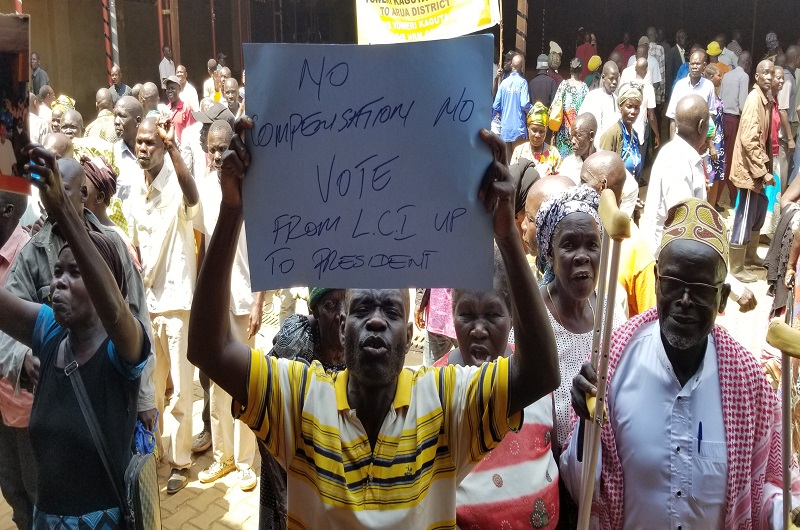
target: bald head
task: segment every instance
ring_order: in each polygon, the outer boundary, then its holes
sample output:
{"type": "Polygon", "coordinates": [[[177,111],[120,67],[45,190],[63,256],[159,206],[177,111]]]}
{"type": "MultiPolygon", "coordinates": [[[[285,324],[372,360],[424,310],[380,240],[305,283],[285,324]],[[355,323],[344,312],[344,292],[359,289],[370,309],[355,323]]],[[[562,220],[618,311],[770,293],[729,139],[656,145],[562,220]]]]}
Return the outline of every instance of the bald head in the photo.
{"type": "Polygon", "coordinates": [[[608,56],[608,61],[616,64],[618,68],[618,71],[622,66],[622,56],[619,52],[615,51],[614,51],[608,56]]]}
{"type": "Polygon", "coordinates": [[[59,158],[73,158],[73,147],[71,139],[63,133],[55,132],[46,135],[43,140],[43,147],[52,152],[59,158]]]}
{"type": "Polygon", "coordinates": [[[598,125],[596,119],[592,113],[588,112],[577,116],[572,125],[570,131],[570,143],[574,153],[583,160],[587,157],[592,148],[598,125]]]}
{"type": "Polygon", "coordinates": [[[606,151],[599,151],[586,158],[582,167],[581,174],[581,182],[595,189],[599,193],[606,188],[610,188],[614,193],[619,205],[622,199],[622,193],[626,178],[626,171],[624,163],[621,158],[616,152],[606,151]]]}
{"type": "Polygon", "coordinates": [[[86,200],[87,192],[85,185],[85,174],[83,169],[79,163],[73,158],[62,158],[57,161],[59,170],[61,174],[65,192],[68,199],[72,204],[79,216],[83,218],[83,206],[86,200]]]}
{"type": "Polygon", "coordinates": [[[609,61],[604,64],[601,79],[603,88],[607,94],[611,94],[616,91],[620,75],[619,67],[615,62],[609,61]]]}
{"type": "Polygon", "coordinates": [[[519,54],[515,54],[512,58],[511,65],[513,71],[523,72],[524,68],[524,60],[523,56],[519,54]]]}
{"type": "Polygon", "coordinates": [[[158,88],[153,82],[146,82],[142,87],[140,94],[140,101],[145,114],[153,110],[156,110],[158,104],[159,92],[158,88]]]}
{"type": "Polygon", "coordinates": [[[765,94],[769,94],[770,90],[771,90],[775,66],[773,62],[768,60],[763,60],[756,66],[755,79],[756,83],[763,92],[765,94]]]}
{"type": "Polygon", "coordinates": [[[124,96],[118,100],[114,110],[114,121],[115,131],[118,137],[122,139],[131,150],[134,148],[136,135],[138,127],[144,116],[144,111],[140,101],[131,96],[124,96]]]}
{"type": "Polygon", "coordinates": [[[752,58],[750,52],[744,51],[739,55],[738,62],[738,66],[742,68],[745,72],[749,72],[752,67],[752,58]]]}
{"type": "Polygon", "coordinates": [[[676,134],[700,152],[705,151],[708,127],[709,113],[708,105],[705,99],[696,94],[691,94],[682,98],[676,105],[675,114],[676,134]]]}
{"type": "Polygon", "coordinates": [[[70,139],[79,138],[83,136],[84,123],[81,114],[77,111],[73,109],[68,109],[63,115],[60,120],[60,131],[67,135],[70,139]]]}
{"type": "Polygon", "coordinates": [[[639,78],[644,79],[648,71],[648,62],[647,58],[637,58],[635,65],[635,72],[639,78]]]}
{"type": "Polygon", "coordinates": [[[529,190],[525,205],[525,219],[523,222],[523,240],[527,248],[528,253],[535,256],[538,250],[535,218],[543,202],[549,197],[566,189],[575,185],[571,179],[562,175],[551,175],[546,177],[541,178],[534,183],[529,190]]]}
{"type": "Polygon", "coordinates": [[[8,239],[16,228],[27,207],[27,197],[26,195],[0,190],[0,247],[4,246],[8,239]]]}
{"type": "Polygon", "coordinates": [[[575,129],[586,132],[597,132],[597,121],[595,117],[592,113],[588,112],[583,114],[578,115],[573,122],[572,129],[575,129]]]}
{"type": "Polygon", "coordinates": [[[110,111],[113,110],[114,105],[113,102],[113,97],[111,91],[107,88],[100,88],[96,93],[96,107],[98,111],[106,110],[110,111]]]}

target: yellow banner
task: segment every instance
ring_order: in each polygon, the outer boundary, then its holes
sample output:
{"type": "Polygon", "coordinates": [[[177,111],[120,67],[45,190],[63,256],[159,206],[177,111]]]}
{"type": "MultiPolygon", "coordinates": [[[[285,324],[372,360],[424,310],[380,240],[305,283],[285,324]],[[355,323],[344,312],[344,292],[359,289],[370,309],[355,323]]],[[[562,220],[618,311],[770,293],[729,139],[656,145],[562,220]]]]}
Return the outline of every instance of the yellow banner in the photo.
{"type": "Polygon", "coordinates": [[[357,6],[358,44],[380,44],[451,38],[468,34],[494,26],[500,22],[500,10],[498,0],[356,0],[357,6]]]}

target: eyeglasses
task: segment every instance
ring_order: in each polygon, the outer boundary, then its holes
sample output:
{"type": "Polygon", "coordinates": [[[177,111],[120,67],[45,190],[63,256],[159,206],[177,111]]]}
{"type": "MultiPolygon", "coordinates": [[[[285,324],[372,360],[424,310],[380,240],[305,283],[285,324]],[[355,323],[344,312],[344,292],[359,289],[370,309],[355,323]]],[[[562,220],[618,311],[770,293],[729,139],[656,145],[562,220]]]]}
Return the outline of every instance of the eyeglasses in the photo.
{"type": "Polygon", "coordinates": [[[711,285],[703,283],[689,283],[674,277],[659,275],[658,280],[661,294],[669,299],[676,300],[682,298],[687,291],[695,305],[707,307],[715,305],[717,296],[722,283],[715,285],[711,285]]]}

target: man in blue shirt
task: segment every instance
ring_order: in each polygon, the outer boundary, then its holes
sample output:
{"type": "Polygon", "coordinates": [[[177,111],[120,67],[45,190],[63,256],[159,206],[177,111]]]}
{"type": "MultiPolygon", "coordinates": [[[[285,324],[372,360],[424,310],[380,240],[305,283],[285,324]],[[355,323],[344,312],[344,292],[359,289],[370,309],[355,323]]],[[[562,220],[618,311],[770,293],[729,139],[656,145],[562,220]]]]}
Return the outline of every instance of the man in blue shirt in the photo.
{"type": "Polygon", "coordinates": [[[527,140],[526,115],[531,106],[529,96],[528,84],[524,77],[524,57],[517,53],[512,59],[512,70],[510,75],[500,84],[493,105],[493,113],[500,114],[501,130],[501,136],[506,145],[509,159],[514,148],[527,140]]]}

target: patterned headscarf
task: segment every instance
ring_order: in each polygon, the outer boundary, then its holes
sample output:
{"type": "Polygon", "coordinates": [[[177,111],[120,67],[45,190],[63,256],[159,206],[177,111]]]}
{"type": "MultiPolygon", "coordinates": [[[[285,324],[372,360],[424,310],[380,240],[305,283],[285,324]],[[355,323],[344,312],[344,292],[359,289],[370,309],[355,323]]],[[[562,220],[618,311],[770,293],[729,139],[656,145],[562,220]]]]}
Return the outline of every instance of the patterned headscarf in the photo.
{"type": "Polygon", "coordinates": [[[726,229],[718,212],[708,202],[695,198],[688,198],[669,209],[665,223],[661,246],[662,251],[670,242],[680,239],[696,241],[710,247],[720,255],[727,269],[729,257],[729,249],[726,229]]]}
{"type": "Polygon", "coordinates": [[[771,32],[766,35],[766,43],[768,50],[771,50],[777,48],[779,44],[778,38],[776,34],[777,33],[771,32]]]}
{"type": "Polygon", "coordinates": [[[585,213],[591,215],[602,233],[602,225],[598,212],[600,196],[593,188],[582,185],[569,188],[563,192],[551,196],[542,204],[536,217],[538,252],[538,263],[545,264],[545,268],[542,283],[546,284],[551,282],[554,278],[553,265],[553,253],[552,247],[556,226],[567,216],[574,213],[585,213]]]}
{"type": "Polygon", "coordinates": [[[97,190],[104,193],[106,205],[110,204],[112,197],[116,194],[117,180],[117,175],[113,169],[104,158],[81,156],[80,163],[86,176],[97,190]]]}
{"type": "Polygon", "coordinates": [[[548,120],[548,108],[542,103],[537,101],[529,111],[527,115],[526,123],[527,125],[536,124],[541,125],[547,128],[548,120]]]}
{"type": "Polygon", "coordinates": [[[51,110],[60,110],[63,114],[68,110],[75,110],[75,100],[65,95],[60,95],[51,105],[51,110]]]}
{"type": "Polygon", "coordinates": [[[641,83],[633,82],[628,82],[619,87],[618,104],[620,107],[629,99],[635,99],[641,102],[643,99],[643,86],[641,83]]]}

